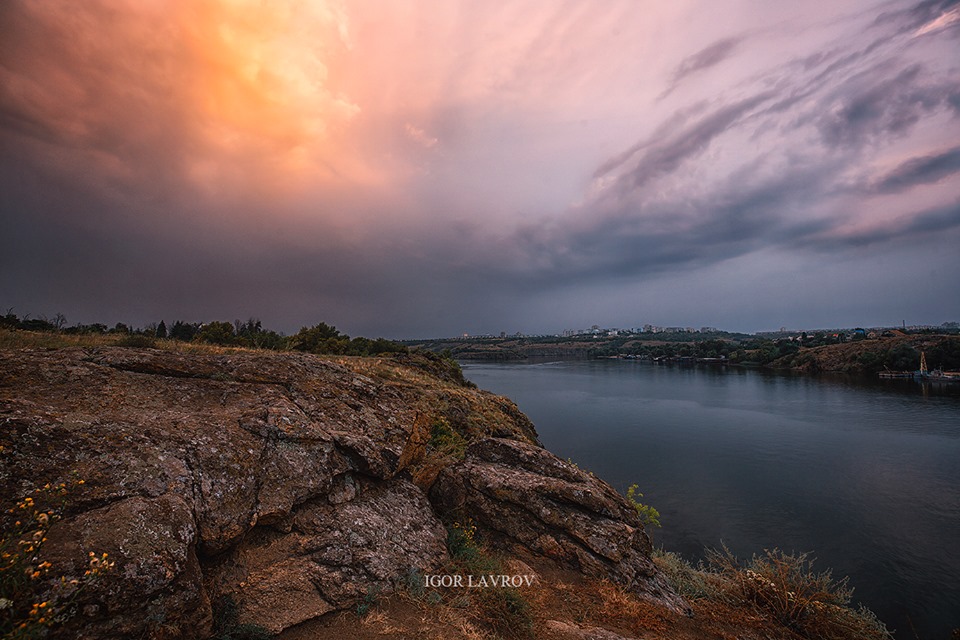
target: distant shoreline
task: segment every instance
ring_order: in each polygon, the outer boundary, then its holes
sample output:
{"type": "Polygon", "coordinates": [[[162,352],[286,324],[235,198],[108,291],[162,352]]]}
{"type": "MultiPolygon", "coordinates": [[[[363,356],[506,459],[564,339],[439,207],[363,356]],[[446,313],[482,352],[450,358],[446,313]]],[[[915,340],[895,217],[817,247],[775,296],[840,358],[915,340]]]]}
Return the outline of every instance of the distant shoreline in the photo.
{"type": "Polygon", "coordinates": [[[811,373],[831,372],[875,376],[882,371],[915,371],[920,367],[920,354],[925,353],[931,369],[960,370],[960,335],[922,333],[857,339],[829,344],[817,344],[814,337],[808,338],[808,345],[798,340],[787,339],[773,340],[751,336],[705,338],[701,336],[666,340],[636,335],[598,338],[469,338],[404,342],[408,347],[444,354],[461,361],[521,361],[536,358],[577,359],[595,359],[612,358],[683,364],[704,364],[811,373]]]}

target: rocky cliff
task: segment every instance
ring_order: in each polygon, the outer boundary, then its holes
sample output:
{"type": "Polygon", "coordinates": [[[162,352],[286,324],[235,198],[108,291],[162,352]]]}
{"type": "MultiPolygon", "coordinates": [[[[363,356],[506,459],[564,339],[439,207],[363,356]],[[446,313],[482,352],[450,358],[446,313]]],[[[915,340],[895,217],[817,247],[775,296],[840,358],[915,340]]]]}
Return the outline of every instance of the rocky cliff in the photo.
{"type": "Polygon", "coordinates": [[[670,589],[650,559],[651,544],[633,508],[604,482],[553,456],[539,445],[534,427],[511,401],[473,388],[437,359],[406,355],[396,359],[324,358],[305,354],[233,351],[188,353],[163,350],[107,347],[0,351],[0,479],[7,539],[25,513],[54,514],[28,567],[29,587],[40,600],[66,603],[51,633],[58,637],[205,638],[212,632],[212,604],[227,595],[237,604],[240,620],[277,632],[337,610],[354,607],[370,593],[390,593],[407,574],[437,572],[449,561],[445,523],[467,516],[496,544],[590,576],[607,578],[667,610],[683,611],[687,604],[670,589]],[[434,442],[439,424],[464,446],[446,452],[434,442]]]}

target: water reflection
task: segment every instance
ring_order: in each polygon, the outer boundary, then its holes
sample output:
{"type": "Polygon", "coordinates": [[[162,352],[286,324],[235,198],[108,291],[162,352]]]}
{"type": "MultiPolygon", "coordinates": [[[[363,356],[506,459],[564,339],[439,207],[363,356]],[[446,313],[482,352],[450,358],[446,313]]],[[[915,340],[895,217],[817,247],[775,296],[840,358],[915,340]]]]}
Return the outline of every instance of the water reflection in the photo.
{"type": "Polygon", "coordinates": [[[954,543],[960,523],[960,397],[958,389],[903,380],[867,380],[844,376],[797,376],[736,368],[667,366],[633,361],[550,361],[528,364],[464,364],[465,375],[483,388],[510,396],[533,419],[546,447],[593,471],[621,490],[637,481],[648,502],[660,510],[664,527],[654,533],[656,542],[693,558],[723,542],[744,557],[774,546],[790,551],[814,551],[821,568],[832,567],[837,576],[849,575],[857,596],[904,636],[912,639],[911,622],[921,637],[946,637],[953,626],[960,626],[960,546],[954,543]]]}

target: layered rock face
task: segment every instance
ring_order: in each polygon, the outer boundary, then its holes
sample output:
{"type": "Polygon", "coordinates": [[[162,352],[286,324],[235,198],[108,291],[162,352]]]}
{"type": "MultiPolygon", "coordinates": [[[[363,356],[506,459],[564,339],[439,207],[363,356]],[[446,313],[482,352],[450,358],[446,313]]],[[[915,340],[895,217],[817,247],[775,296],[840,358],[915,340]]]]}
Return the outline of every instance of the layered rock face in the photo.
{"type": "Polygon", "coordinates": [[[652,546],[635,509],[607,484],[541,448],[510,440],[492,438],[479,441],[470,446],[463,461],[444,469],[431,489],[432,499],[441,511],[469,513],[480,526],[505,540],[579,570],[590,576],[612,579],[639,594],[679,612],[688,610],[686,602],[675,594],[662,577],[650,558],[652,546]]]}
{"type": "Polygon", "coordinates": [[[101,348],[0,352],[0,489],[5,501],[15,502],[47,483],[83,478],[61,507],[65,516],[51,526],[41,554],[61,577],[82,576],[89,552],[107,552],[116,565],[80,595],[76,615],[54,632],[61,637],[207,637],[211,628],[211,603],[225,594],[237,601],[242,619],[275,632],[331,611],[352,607],[370,591],[389,592],[412,569],[428,574],[447,563],[445,516],[465,513],[496,538],[596,576],[605,576],[676,609],[684,605],[664,584],[649,559],[650,544],[631,507],[607,485],[540,448],[532,425],[508,400],[459,384],[456,376],[436,377],[437,362],[382,359],[326,359],[306,354],[245,352],[219,354],[101,348]],[[430,422],[441,417],[472,443],[462,461],[449,460],[426,471],[430,422]]]}

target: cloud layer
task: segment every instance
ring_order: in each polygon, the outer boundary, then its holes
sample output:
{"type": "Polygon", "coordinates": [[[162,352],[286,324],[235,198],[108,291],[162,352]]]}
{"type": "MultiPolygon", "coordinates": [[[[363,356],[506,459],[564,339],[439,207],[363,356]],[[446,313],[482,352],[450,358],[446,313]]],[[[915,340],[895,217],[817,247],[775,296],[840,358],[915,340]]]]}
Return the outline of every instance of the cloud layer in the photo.
{"type": "Polygon", "coordinates": [[[0,5],[0,206],[6,232],[0,240],[0,300],[22,313],[63,313],[75,321],[258,317],[287,331],[325,319],[352,333],[402,336],[553,329],[594,324],[711,324],[737,329],[958,319],[954,282],[960,270],[960,72],[960,10],[955,2],[883,3],[853,2],[796,8],[759,3],[679,3],[639,15],[633,3],[547,2],[498,7],[483,3],[405,3],[373,8],[363,3],[212,1],[171,9],[165,2],[13,2],[0,5]]]}

